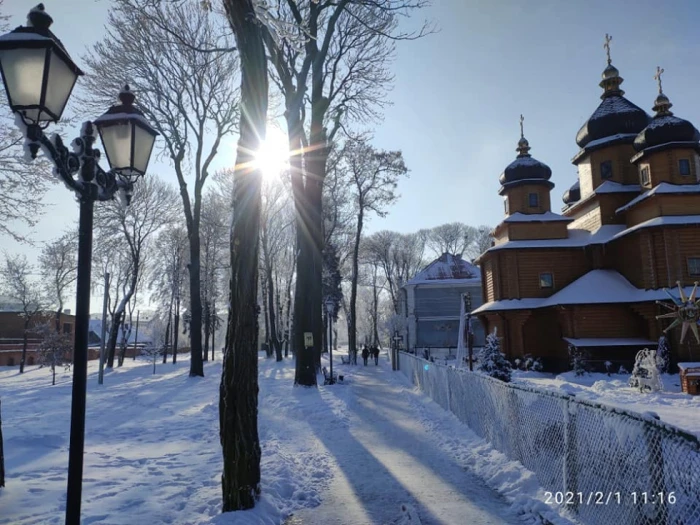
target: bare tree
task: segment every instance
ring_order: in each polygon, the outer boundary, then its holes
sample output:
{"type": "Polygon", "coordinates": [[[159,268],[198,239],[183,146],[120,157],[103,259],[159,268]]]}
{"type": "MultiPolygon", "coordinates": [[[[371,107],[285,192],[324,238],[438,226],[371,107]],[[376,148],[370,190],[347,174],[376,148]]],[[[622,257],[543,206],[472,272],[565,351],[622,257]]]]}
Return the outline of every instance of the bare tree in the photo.
{"type": "Polygon", "coordinates": [[[476,228],[459,222],[448,223],[429,229],[425,232],[426,236],[426,244],[434,253],[437,256],[447,253],[458,256],[462,255],[474,244],[478,232],[476,228]]]}
{"type": "Polygon", "coordinates": [[[229,52],[231,46],[225,44],[228,31],[218,23],[222,19],[194,2],[146,2],[136,3],[120,1],[109,15],[109,29],[106,39],[94,46],[92,54],[83,57],[94,74],[88,78],[87,86],[102,105],[116,87],[123,83],[122,75],[128,75],[131,88],[138,92],[141,108],[162,137],[162,154],[172,163],[178,181],[189,241],[189,302],[191,349],[190,376],[203,376],[202,347],[202,321],[200,245],[200,229],[203,189],[223,139],[236,130],[238,101],[236,85],[237,67],[235,54],[229,52]],[[222,49],[216,52],[202,53],[201,49],[222,49]]]}
{"type": "Polygon", "coordinates": [[[348,181],[355,203],[357,218],[353,250],[349,310],[349,350],[354,353],[357,349],[356,332],[356,321],[357,311],[356,307],[359,266],[360,245],[366,216],[372,212],[381,217],[386,215],[386,208],[397,200],[396,188],[400,177],[406,175],[408,171],[404,163],[401,151],[379,151],[375,149],[364,140],[351,140],[345,144],[343,156],[348,181]]]}
{"type": "Polygon", "coordinates": [[[323,201],[322,192],[330,149],[336,135],[349,121],[365,122],[377,117],[384,100],[383,96],[391,79],[386,67],[394,52],[393,39],[406,37],[396,30],[398,17],[426,4],[425,0],[341,0],[337,2],[325,1],[289,0],[277,3],[274,16],[296,30],[298,39],[279,42],[269,32],[264,35],[275,73],[275,80],[284,97],[291,156],[290,160],[293,196],[297,213],[297,240],[298,250],[293,339],[298,352],[295,384],[310,386],[317,384],[315,370],[320,352],[322,325],[322,291],[323,201]],[[305,333],[312,334],[313,348],[305,349],[305,333]]]}
{"type": "Polygon", "coordinates": [[[34,269],[25,256],[20,254],[14,255],[5,254],[4,264],[0,269],[0,273],[4,279],[4,293],[16,301],[20,307],[21,311],[19,315],[24,319],[23,342],[20,364],[20,373],[24,373],[29,332],[31,324],[43,308],[43,300],[40,284],[31,278],[34,269]]]}
{"type": "Polygon", "coordinates": [[[120,327],[124,324],[127,305],[135,294],[143,272],[146,259],[146,249],[151,237],[168,224],[172,222],[177,212],[177,196],[174,189],[156,176],[150,175],[140,182],[139,189],[135,194],[129,207],[124,207],[117,201],[112,201],[96,210],[95,225],[98,246],[103,242],[109,245],[109,240],[123,238],[126,249],[124,254],[113,254],[116,259],[123,257],[124,264],[120,265],[122,279],[115,279],[116,286],[121,286],[121,296],[114,310],[106,349],[107,355],[106,367],[113,368],[117,339],[120,327]]]}
{"type": "Polygon", "coordinates": [[[490,248],[493,244],[492,228],[486,225],[478,226],[474,241],[467,251],[468,256],[473,260],[490,248]]]}
{"type": "MultiPolygon", "coordinates": [[[[43,196],[52,183],[57,183],[59,179],[52,175],[53,166],[45,159],[41,158],[34,162],[27,162],[24,147],[25,138],[14,123],[14,114],[4,110],[0,115],[0,218],[0,233],[21,242],[30,242],[29,238],[17,229],[20,223],[33,228],[43,214],[45,207],[42,202],[43,196]]],[[[0,15],[0,33],[4,33],[9,29],[8,16],[0,15]]],[[[0,93],[0,107],[7,108],[7,100],[4,88],[0,93]]],[[[2,0],[0,0],[0,13],[4,10],[2,0]]]]}
{"type": "Polygon", "coordinates": [[[240,58],[241,88],[241,119],[234,178],[233,223],[231,237],[231,271],[229,316],[220,388],[220,437],[223,455],[222,494],[224,512],[253,508],[260,494],[260,462],[261,454],[257,424],[258,398],[257,319],[258,315],[257,292],[259,256],[261,190],[261,171],[255,162],[254,154],[265,137],[268,105],[268,87],[267,62],[263,40],[263,26],[257,18],[253,0],[223,0],[227,16],[235,36],[240,58]]]}
{"type": "Polygon", "coordinates": [[[33,332],[40,338],[40,342],[37,348],[38,364],[44,365],[49,367],[52,373],[52,385],[55,385],[56,371],[57,367],[63,365],[70,368],[70,361],[69,357],[72,349],[72,338],[70,334],[65,333],[55,330],[51,323],[46,322],[34,328],[33,332]]]}
{"type": "Polygon", "coordinates": [[[39,266],[43,282],[45,297],[56,307],[56,332],[61,330],[61,316],[67,293],[77,278],[77,241],[75,233],[71,232],[63,235],[54,241],[45,245],[39,257],[39,266]]]}
{"type": "Polygon", "coordinates": [[[383,271],[395,314],[398,313],[399,297],[399,291],[403,284],[423,268],[424,264],[425,235],[421,232],[410,234],[404,234],[386,230],[382,230],[371,235],[364,240],[365,257],[369,260],[373,260],[378,262],[383,271]]]}

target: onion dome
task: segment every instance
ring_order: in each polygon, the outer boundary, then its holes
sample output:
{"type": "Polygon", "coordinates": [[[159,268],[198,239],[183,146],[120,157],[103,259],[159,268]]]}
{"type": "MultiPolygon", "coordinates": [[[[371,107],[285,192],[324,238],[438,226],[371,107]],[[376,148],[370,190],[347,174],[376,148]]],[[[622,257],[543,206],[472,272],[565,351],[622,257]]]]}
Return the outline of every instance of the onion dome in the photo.
{"type": "Polygon", "coordinates": [[[604,46],[607,52],[608,64],[602,74],[602,79],[599,85],[604,90],[601,96],[602,101],[593,114],[577,133],[576,140],[579,147],[584,148],[591,142],[617,135],[630,135],[639,133],[649,122],[649,117],[644,110],[635,105],[624,97],[624,92],[620,87],[624,80],[620,75],[618,69],[611,64],[609,43],[613,38],[606,34],[606,42],[604,46]]]}
{"type": "Polygon", "coordinates": [[[571,205],[579,201],[581,197],[580,188],[580,182],[578,179],[564,194],[562,199],[565,205],[571,205]]]}
{"type": "Polygon", "coordinates": [[[700,132],[688,121],[674,116],[670,109],[672,105],[669,99],[662,91],[661,74],[665,71],[657,66],[657,73],[654,78],[659,82],[659,93],[652,108],[656,113],[649,125],[638,134],[633,145],[636,151],[641,151],[645,149],[670,143],[691,143],[697,146],[700,141],[700,132]]]}
{"type": "Polygon", "coordinates": [[[523,134],[523,123],[524,119],[521,114],[521,137],[518,143],[516,150],[518,154],[515,160],[505,168],[504,172],[500,175],[499,180],[502,186],[501,190],[514,185],[543,183],[547,185],[551,188],[553,184],[548,182],[551,177],[551,169],[545,164],[533,158],[529,153],[530,148],[529,143],[523,134]]]}

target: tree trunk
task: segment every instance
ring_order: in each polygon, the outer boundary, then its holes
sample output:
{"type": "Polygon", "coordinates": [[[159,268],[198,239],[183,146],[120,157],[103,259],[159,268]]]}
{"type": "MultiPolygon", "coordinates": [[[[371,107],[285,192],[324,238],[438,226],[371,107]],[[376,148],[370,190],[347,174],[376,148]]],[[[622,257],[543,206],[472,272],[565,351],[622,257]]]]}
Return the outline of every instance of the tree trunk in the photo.
{"type": "Polygon", "coordinates": [[[209,360],[209,341],[211,330],[211,319],[209,302],[207,297],[204,306],[204,344],[203,361],[208,362],[209,360]]]}
{"type": "Polygon", "coordinates": [[[4,487],[5,485],[4,455],[3,445],[2,426],[1,403],[0,399],[0,487],[4,487]]]}
{"type": "Polygon", "coordinates": [[[164,343],[162,364],[166,364],[167,362],[168,349],[170,341],[170,335],[172,315],[172,295],[169,306],[168,321],[166,327],[165,339],[164,343]]]}
{"type": "Polygon", "coordinates": [[[189,267],[190,281],[190,311],[191,315],[190,328],[191,353],[190,370],[190,377],[196,376],[204,377],[202,349],[202,305],[200,293],[201,289],[200,276],[200,252],[199,223],[193,224],[193,234],[190,235],[190,263],[189,267]]]}
{"type": "Polygon", "coordinates": [[[30,318],[25,314],[24,330],[23,337],[23,344],[21,357],[20,362],[20,374],[24,372],[24,367],[26,360],[26,356],[28,341],[28,334],[30,318]]]}
{"type": "Polygon", "coordinates": [[[266,257],[268,264],[266,264],[267,298],[267,309],[269,313],[269,334],[268,341],[275,353],[277,362],[282,361],[281,342],[278,336],[277,321],[275,306],[275,291],[272,272],[272,268],[268,257],[266,257]]]}
{"type": "Polygon", "coordinates": [[[357,316],[356,311],[359,265],[359,250],[360,242],[363,226],[363,203],[360,201],[357,226],[352,256],[352,264],[351,285],[350,302],[348,316],[348,336],[349,352],[353,353],[357,351],[357,340],[356,323],[357,316]]]}
{"type": "Polygon", "coordinates": [[[265,274],[261,276],[260,282],[261,288],[261,292],[263,307],[262,307],[264,319],[265,333],[266,355],[267,359],[272,357],[272,350],[270,332],[269,315],[268,313],[269,311],[267,299],[267,282],[266,271],[265,274]]]}
{"type": "Polygon", "coordinates": [[[260,460],[261,454],[257,423],[258,401],[258,356],[257,347],[258,311],[257,298],[261,193],[261,171],[254,163],[254,155],[265,136],[268,94],[267,64],[261,26],[255,15],[253,0],[224,0],[224,5],[231,27],[234,32],[240,57],[241,77],[241,114],[239,138],[234,176],[234,214],[231,249],[230,309],[220,388],[220,436],[223,454],[222,492],[224,512],[253,508],[260,492],[260,460]]]}
{"type": "Polygon", "coordinates": [[[177,363],[176,362],[177,351],[179,336],[179,297],[176,301],[176,307],[174,323],[174,328],[173,349],[173,364],[177,363]]]}
{"type": "Polygon", "coordinates": [[[373,268],[373,280],[372,284],[373,292],[372,315],[373,328],[373,342],[375,346],[379,346],[378,321],[378,314],[379,294],[379,290],[376,283],[377,281],[377,269],[376,264],[373,268]]]}

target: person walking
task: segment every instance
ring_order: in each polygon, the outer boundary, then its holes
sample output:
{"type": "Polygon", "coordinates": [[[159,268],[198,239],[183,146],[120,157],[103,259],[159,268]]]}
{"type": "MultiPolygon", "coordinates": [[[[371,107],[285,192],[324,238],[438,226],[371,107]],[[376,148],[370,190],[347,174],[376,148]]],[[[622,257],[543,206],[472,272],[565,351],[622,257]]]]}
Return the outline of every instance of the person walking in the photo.
{"type": "Polygon", "coordinates": [[[369,351],[366,345],[364,345],[362,351],[362,356],[364,363],[364,364],[366,367],[368,363],[369,351]]]}
{"type": "Polygon", "coordinates": [[[375,362],[375,366],[378,366],[379,354],[379,349],[377,345],[375,345],[372,349],[372,354],[374,358],[375,362]]]}

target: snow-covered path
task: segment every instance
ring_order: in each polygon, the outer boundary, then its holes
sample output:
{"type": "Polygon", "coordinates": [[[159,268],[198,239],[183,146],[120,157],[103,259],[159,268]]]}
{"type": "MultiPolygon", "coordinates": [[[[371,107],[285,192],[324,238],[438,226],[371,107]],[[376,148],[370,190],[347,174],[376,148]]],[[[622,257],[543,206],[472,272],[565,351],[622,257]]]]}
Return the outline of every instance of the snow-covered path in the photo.
{"type": "Polygon", "coordinates": [[[401,517],[401,504],[406,503],[415,508],[423,525],[434,524],[497,524],[518,522],[504,499],[441,448],[441,440],[431,430],[432,415],[418,400],[422,396],[409,387],[402,376],[391,372],[384,361],[381,366],[337,366],[336,370],[346,374],[347,384],[321,388],[320,396],[324,405],[318,409],[337,416],[336,425],[320,422],[311,428],[319,435],[332,458],[329,465],[333,473],[328,491],[321,494],[322,502],[319,507],[303,509],[296,513],[289,523],[353,525],[384,524],[400,522],[411,523],[406,516],[401,517]]]}

